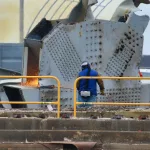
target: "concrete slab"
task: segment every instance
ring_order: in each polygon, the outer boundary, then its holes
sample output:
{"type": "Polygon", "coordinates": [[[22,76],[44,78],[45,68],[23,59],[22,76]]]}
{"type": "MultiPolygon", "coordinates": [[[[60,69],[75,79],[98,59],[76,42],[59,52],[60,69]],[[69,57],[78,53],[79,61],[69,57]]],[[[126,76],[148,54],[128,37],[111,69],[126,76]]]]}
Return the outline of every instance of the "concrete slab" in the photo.
{"type": "Polygon", "coordinates": [[[150,143],[150,132],[130,132],[124,131],[126,132],[110,131],[102,131],[96,130],[98,131],[86,130],[80,130],[72,131],[74,130],[60,131],[45,130],[45,131],[40,130],[36,131],[37,130],[32,131],[14,130],[1,130],[0,133],[0,142],[40,142],[60,141],[64,141],[66,139],[72,141],[78,141],[87,142],[89,141],[101,143],[118,143],[135,144],[133,143],[142,144],[146,144],[150,143]]]}
{"type": "Polygon", "coordinates": [[[111,126],[112,120],[104,120],[106,121],[100,120],[84,119],[44,119],[41,123],[42,129],[51,130],[80,130],[78,129],[85,130],[83,129],[87,130],[90,129],[94,130],[98,129],[99,130],[109,130],[111,126]]]}
{"type": "Polygon", "coordinates": [[[9,143],[5,144],[4,143],[0,144],[0,150],[56,150],[64,148],[60,145],[54,146],[56,145],[51,145],[47,143],[9,143]]]}
{"type": "Polygon", "coordinates": [[[2,121],[0,117],[0,122],[1,122],[5,121],[5,125],[3,129],[10,130],[14,129],[15,130],[22,130],[20,129],[26,130],[30,130],[34,129],[32,130],[40,129],[40,127],[41,119],[37,118],[31,118],[33,119],[29,118],[17,118],[19,119],[13,118],[6,118],[4,119],[3,117],[2,121]]]}
{"type": "Polygon", "coordinates": [[[127,144],[115,143],[111,143],[109,144],[104,144],[103,146],[103,150],[149,150],[150,148],[150,144],[127,144]]]}
{"type": "MultiPolygon", "coordinates": [[[[20,143],[22,144],[18,143],[9,143],[5,144],[0,144],[0,149],[3,150],[49,150],[47,149],[51,150],[54,150],[63,149],[62,145],[53,145],[46,143],[31,143],[33,144],[25,143],[20,143]]],[[[111,144],[106,144],[100,145],[102,144],[96,144],[96,146],[91,150],[128,150],[126,149],[131,150],[149,150],[150,148],[150,144],[129,144],[113,143],[109,143],[111,144]]]]}
{"type": "MultiPolygon", "coordinates": [[[[107,110],[91,111],[77,111],[77,117],[86,118],[90,117],[92,115],[102,118],[106,118],[104,117],[110,118],[114,116],[115,115],[123,115],[124,117],[131,118],[129,117],[137,118],[141,115],[146,115],[150,116],[150,112],[149,108],[147,111],[147,109],[143,110],[138,110],[134,109],[136,110],[122,110],[110,111],[112,110],[108,111],[107,110]]],[[[41,115],[45,115],[45,117],[56,117],[56,113],[58,112],[50,112],[47,110],[29,110],[31,109],[25,110],[20,110],[16,109],[18,110],[0,110],[0,117],[13,117],[17,114],[21,114],[22,116],[24,115],[28,117],[36,117],[40,118],[41,115]]],[[[73,111],[65,111],[61,112],[61,114],[64,113],[70,114],[70,116],[73,116],[73,111]]]]}
{"type": "Polygon", "coordinates": [[[3,129],[5,129],[5,120],[7,119],[3,118],[0,118],[0,130],[3,129]]]}
{"type": "Polygon", "coordinates": [[[46,119],[32,118],[0,118],[0,130],[99,130],[104,131],[102,130],[113,131],[150,131],[150,120],[136,120],[132,119],[128,120],[122,120],[106,119],[102,118],[98,119],[84,119],[86,118],[80,119],[62,119],[50,118],[46,119]]]}

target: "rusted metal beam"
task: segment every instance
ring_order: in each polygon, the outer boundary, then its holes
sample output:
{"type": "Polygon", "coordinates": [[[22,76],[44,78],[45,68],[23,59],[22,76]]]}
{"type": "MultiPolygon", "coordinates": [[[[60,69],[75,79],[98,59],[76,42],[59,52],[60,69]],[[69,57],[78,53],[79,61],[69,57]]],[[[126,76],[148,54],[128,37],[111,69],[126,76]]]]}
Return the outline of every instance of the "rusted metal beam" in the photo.
{"type": "Polygon", "coordinates": [[[31,148],[35,149],[33,148],[37,149],[35,148],[41,149],[43,150],[44,147],[44,150],[49,149],[50,150],[54,150],[60,148],[62,149],[63,147],[63,150],[68,150],[68,148],[72,148],[70,149],[74,150],[72,149],[77,150],[91,150],[96,144],[96,142],[67,142],[61,141],[57,141],[55,142],[51,142],[35,143],[4,143],[0,144],[0,149],[3,148],[8,148],[12,150],[16,148],[17,149],[24,148],[28,149],[26,148],[31,148]]]}

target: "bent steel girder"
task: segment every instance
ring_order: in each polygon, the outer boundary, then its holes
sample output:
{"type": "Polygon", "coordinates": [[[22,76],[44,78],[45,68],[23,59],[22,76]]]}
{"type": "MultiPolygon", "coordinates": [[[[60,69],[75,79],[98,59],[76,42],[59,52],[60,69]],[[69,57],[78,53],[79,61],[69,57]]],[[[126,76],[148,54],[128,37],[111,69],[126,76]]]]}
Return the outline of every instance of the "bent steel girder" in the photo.
{"type": "MultiPolygon", "coordinates": [[[[126,23],[123,23],[110,21],[114,16],[118,14],[117,8],[126,13],[125,9],[119,9],[122,8],[126,8],[125,6],[129,5],[133,6],[131,12],[136,9],[133,5],[133,3],[130,3],[125,0],[120,1],[116,0],[114,4],[114,0],[103,1],[97,5],[104,6],[103,10],[108,10],[109,6],[114,6],[112,10],[111,15],[106,16],[104,20],[100,19],[100,20],[93,18],[86,21],[82,21],[85,17],[85,12],[81,17],[77,15],[73,18],[71,18],[70,22],[74,21],[74,24],[66,24],[60,23],[55,26],[41,39],[42,47],[40,50],[39,75],[52,75],[58,77],[60,80],[63,88],[61,90],[61,104],[62,108],[67,107],[73,107],[73,82],[77,77],[80,70],[80,65],[83,60],[88,60],[92,68],[96,70],[103,76],[138,76],[139,69],[139,65],[141,60],[143,43],[143,33],[148,23],[148,19],[144,16],[138,17],[133,13],[131,13],[126,23]],[[141,23],[142,18],[144,22],[141,23]]],[[[104,83],[106,91],[105,92],[107,96],[102,96],[98,95],[97,101],[135,102],[141,102],[141,81],[136,81],[104,80],[104,83]]],[[[56,101],[57,97],[57,90],[40,89],[40,99],[43,101],[56,101]]],[[[89,3],[85,0],[86,4],[84,8],[81,0],[78,6],[73,9],[72,14],[76,13],[78,9],[85,11],[87,8],[89,12],[89,3]]],[[[39,81],[41,86],[52,85],[56,84],[56,82],[49,79],[43,79],[39,81]]],[[[100,13],[102,17],[107,12],[103,11],[100,13]]],[[[97,6],[98,12],[102,10],[97,6]]]]}
{"type": "MultiPolygon", "coordinates": [[[[87,21],[79,23],[72,25],[65,25],[61,24],[43,39],[43,45],[41,53],[40,70],[40,75],[47,75],[48,70],[51,69],[51,75],[57,76],[60,80],[63,87],[70,87],[70,89],[61,89],[61,99],[62,107],[72,107],[73,103],[73,92],[72,94],[73,83],[77,76],[80,69],[80,65],[83,60],[88,60],[92,68],[96,70],[103,76],[138,76],[139,69],[139,65],[141,60],[143,43],[143,36],[141,32],[138,33],[135,29],[124,23],[120,23],[99,20],[87,21]]],[[[124,102],[122,101],[131,102],[140,102],[141,98],[141,81],[136,81],[104,80],[105,91],[108,96],[98,96],[98,101],[109,101],[124,102]]],[[[42,95],[41,99],[43,100],[46,99],[53,100],[57,98],[55,94],[57,91],[48,91],[41,90],[42,95]]],[[[44,80],[39,82],[42,86],[46,83],[52,85],[56,83],[52,81],[43,83],[44,80]]]]}

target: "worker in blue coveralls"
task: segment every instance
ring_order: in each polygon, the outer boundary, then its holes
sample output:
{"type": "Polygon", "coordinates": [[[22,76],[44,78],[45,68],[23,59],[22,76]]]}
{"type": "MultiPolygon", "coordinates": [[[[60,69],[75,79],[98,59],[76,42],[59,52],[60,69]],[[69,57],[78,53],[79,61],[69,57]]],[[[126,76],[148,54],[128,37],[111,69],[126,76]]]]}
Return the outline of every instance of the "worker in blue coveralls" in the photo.
{"type": "MultiPolygon", "coordinates": [[[[96,102],[97,90],[97,82],[100,88],[101,93],[99,94],[104,95],[105,95],[104,90],[104,85],[102,79],[80,79],[77,84],[78,96],[78,102],[96,102]]],[[[78,76],[80,77],[87,76],[91,76],[96,77],[100,76],[97,71],[91,69],[90,64],[86,61],[84,62],[83,62],[81,66],[82,70],[79,74],[78,76]]],[[[84,104],[82,105],[78,105],[78,108],[83,108],[81,107],[87,108],[92,106],[88,104],[84,104]]]]}

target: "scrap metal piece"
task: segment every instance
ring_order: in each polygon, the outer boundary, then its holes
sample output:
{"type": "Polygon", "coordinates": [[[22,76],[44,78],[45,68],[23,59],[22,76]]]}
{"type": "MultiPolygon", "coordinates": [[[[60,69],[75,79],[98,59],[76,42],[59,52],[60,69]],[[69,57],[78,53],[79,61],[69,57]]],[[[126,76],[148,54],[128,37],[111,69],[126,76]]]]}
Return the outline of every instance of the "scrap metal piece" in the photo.
{"type": "Polygon", "coordinates": [[[45,86],[40,86],[40,89],[54,89],[55,87],[55,85],[49,85],[45,86]]]}
{"type": "MultiPolygon", "coordinates": [[[[120,23],[112,22],[104,20],[96,20],[92,21],[87,21],[73,25],[67,25],[61,24],[50,33],[43,39],[43,47],[41,51],[40,68],[40,75],[47,75],[48,70],[45,69],[49,64],[52,75],[59,77],[60,80],[63,87],[72,87],[73,83],[77,76],[80,70],[80,65],[83,60],[88,60],[92,68],[100,72],[102,76],[138,76],[140,60],[142,53],[143,37],[141,32],[138,33],[135,29],[136,27],[133,28],[124,23],[120,23]],[[107,45],[106,39],[111,42],[107,45]]],[[[141,96],[141,83],[138,81],[120,81],[104,80],[105,91],[108,96],[102,96],[98,95],[98,101],[105,102],[112,100],[118,102],[126,101],[135,102],[140,102],[141,96]]],[[[68,107],[73,107],[72,91],[69,89],[61,89],[61,101],[62,109],[68,107]]],[[[41,91],[41,99],[46,100],[46,99],[51,100],[57,99],[57,93],[52,93],[49,89],[49,94],[44,94],[48,91],[41,91]]],[[[53,82],[44,82],[49,85],[57,85],[53,82]]]]}
{"type": "Polygon", "coordinates": [[[94,5],[98,3],[98,0],[89,0],[88,2],[88,6],[90,6],[94,5]]]}
{"type": "Polygon", "coordinates": [[[141,115],[137,118],[140,120],[144,120],[148,119],[148,115],[141,115]]]}
{"type": "Polygon", "coordinates": [[[25,148],[29,147],[27,148],[39,149],[46,148],[50,150],[57,150],[59,149],[68,150],[72,149],[70,150],[92,150],[96,144],[96,142],[69,142],[58,141],[54,142],[50,142],[36,143],[30,143],[32,142],[24,143],[2,143],[0,146],[0,148],[7,148],[9,147],[11,149],[15,149],[16,147],[21,149],[25,148]]]}
{"type": "Polygon", "coordinates": [[[90,118],[93,119],[98,119],[98,116],[93,115],[91,114],[90,118]]]}
{"type": "Polygon", "coordinates": [[[111,118],[113,119],[121,119],[125,116],[121,115],[116,115],[111,118]]]}
{"type": "Polygon", "coordinates": [[[45,119],[47,117],[44,113],[40,113],[39,116],[39,118],[45,119]]]}
{"type": "Polygon", "coordinates": [[[27,35],[26,39],[30,39],[41,40],[53,27],[52,23],[44,18],[42,18],[42,19],[31,32],[27,35]]]}
{"type": "Polygon", "coordinates": [[[69,23],[73,23],[80,22],[84,21],[87,15],[88,7],[90,7],[98,2],[96,1],[98,0],[80,0],[80,1],[76,6],[75,8],[74,6],[74,8],[71,12],[67,21],[69,23]]]}
{"type": "Polygon", "coordinates": [[[148,0],[133,0],[134,3],[137,8],[141,3],[147,4],[150,4],[150,1],[148,0]]]}
{"type": "MultiPolygon", "coordinates": [[[[3,87],[6,94],[10,102],[11,101],[18,101],[22,102],[27,101],[25,102],[34,101],[36,102],[39,101],[39,89],[37,88],[18,85],[4,85],[3,87]]],[[[11,107],[14,108],[39,108],[39,105],[37,104],[38,105],[34,104],[11,104],[11,107]]]]}
{"type": "Polygon", "coordinates": [[[80,1],[76,6],[71,12],[67,21],[69,23],[74,23],[83,21],[86,15],[86,11],[88,6],[88,0],[80,0],[80,1]]]}
{"type": "Polygon", "coordinates": [[[129,16],[127,21],[125,22],[137,31],[137,32],[143,34],[147,26],[148,26],[149,20],[150,19],[149,16],[145,15],[143,16],[139,16],[135,14],[137,13],[131,13],[129,16]]]}
{"type": "Polygon", "coordinates": [[[15,114],[14,113],[13,118],[22,118],[26,115],[22,114],[15,114]]]}
{"type": "Polygon", "coordinates": [[[61,113],[61,118],[70,118],[72,116],[69,114],[65,113],[61,113]]]}
{"type": "Polygon", "coordinates": [[[128,0],[124,0],[116,9],[116,10],[111,19],[111,20],[116,21],[118,21],[121,16],[124,16],[130,13],[131,12],[139,11],[140,10],[136,7],[135,6],[133,2],[134,1],[128,0]]]}

